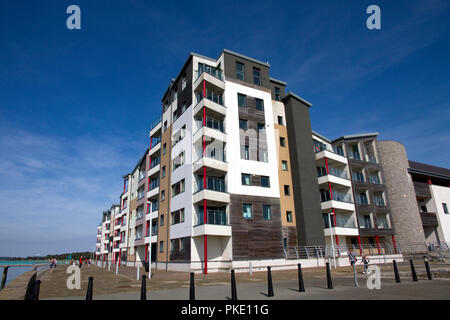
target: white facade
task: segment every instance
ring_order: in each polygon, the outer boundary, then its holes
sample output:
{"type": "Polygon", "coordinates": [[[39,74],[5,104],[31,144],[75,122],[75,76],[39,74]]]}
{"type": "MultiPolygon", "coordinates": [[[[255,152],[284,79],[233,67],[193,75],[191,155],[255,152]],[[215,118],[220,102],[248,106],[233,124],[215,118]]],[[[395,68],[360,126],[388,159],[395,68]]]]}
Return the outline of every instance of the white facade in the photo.
{"type": "MultiPolygon", "coordinates": [[[[436,185],[430,185],[430,189],[436,210],[438,223],[437,231],[438,231],[440,241],[450,243],[450,188],[448,187],[436,185]],[[446,204],[447,210],[448,213],[444,213],[444,204],[446,204]]],[[[430,207],[431,211],[434,210],[430,207]]]]}

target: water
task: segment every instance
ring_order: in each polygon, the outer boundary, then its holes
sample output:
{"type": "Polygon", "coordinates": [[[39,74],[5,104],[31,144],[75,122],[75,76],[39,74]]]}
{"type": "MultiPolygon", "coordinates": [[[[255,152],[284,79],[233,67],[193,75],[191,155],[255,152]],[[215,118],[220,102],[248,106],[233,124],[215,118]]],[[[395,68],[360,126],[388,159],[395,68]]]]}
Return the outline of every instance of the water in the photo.
{"type": "MultiPolygon", "coordinates": [[[[6,282],[6,286],[13,280],[24,273],[33,270],[33,265],[36,264],[47,264],[44,266],[40,266],[39,265],[38,270],[49,267],[49,263],[47,260],[33,261],[19,261],[21,260],[14,261],[10,261],[0,260],[0,265],[9,265],[13,266],[9,268],[8,271],[6,282]],[[15,267],[12,265],[16,265],[19,264],[28,264],[31,266],[25,266],[15,267]]],[[[0,277],[2,277],[3,273],[3,267],[1,267],[0,270],[0,277]]],[[[63,264],[66,262],[64,261],[58,261],[58,265],[63,264]]]]}

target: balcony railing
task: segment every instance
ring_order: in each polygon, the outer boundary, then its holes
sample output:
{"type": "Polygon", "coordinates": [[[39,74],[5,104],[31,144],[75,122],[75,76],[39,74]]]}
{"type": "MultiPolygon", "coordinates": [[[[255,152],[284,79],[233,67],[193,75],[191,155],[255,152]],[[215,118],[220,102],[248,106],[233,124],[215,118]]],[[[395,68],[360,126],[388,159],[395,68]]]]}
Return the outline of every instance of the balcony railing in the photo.
{"type": "Polygon", "coordinates": [[[356,198],[356,203],[360,205],[367,205],[369,204],[368,201],[367,197],[362,197],[359,195],[357,195],[356,198]]]}
{"type": "Polygon", "coordinates": [[[343,202],[348,203],[353,203],[351,197],[345,193],[332,190],[333,195],[333,199],[331,199],[331,196],[329,192],[321,192],[321,202],[323,202],[330,201],[330,200],[343,202]]]}
{"type": "Polygon", "coordinates": [[[150,129],[151,130],[155,127],[161,122],[162,118],[160,115],[159,117],[158,117],[154,120],[153,121],[151,124],[150,129]]]}
{"type": "Polygon", "coordinates": [[[377,225],[379,229],[390,229],[388,221],[386,218],[377,218],[377,225]]]}
{"type": "Polygon", "coordinates": [[[158,227],[156,226],[152,226],[151,231],[151,235],[153,236],[157,235],[158,231],[158,227]]]}
{"type": "Polygon", "coordinates": [[[150,148],[151,149],[155,147],[155,146],[161,142],[161,137],[154,137],[156,138],[152,138],[152,142],[150,148]]]}
{"type": "Polygon", "coordinates": [[[159,185],[159,179],[155,179],[157,180],[151,180],[150,184],[149,185],[149,191],[150,191],[158,187],[159,187],[160,183],[159,185]]]}
{"type": "MultiPolygon", "coordinates": [[[[221,225],[227,225],[227,216],[225,211],[211,210],[207,210],[207,220],[206,224],[221,225]]],[[[203,225],[204,223],[204,215],[203,211],[199,211],[198,213],[197,211],[197,224],[195,225],[203,225]]]]}
{"type": "Polygon", "coordinates": [[[336,223],[335,225],[334,220],[334,219],[332,215],[328,218],[328,214],[324,216],[325,228],[329,228],[329,219],[331,219],[331,223],[332,227],[351,228],[357,228],[356,223],[354,217],[348,217],[339,215],[335,215],[336,223]]]}
{"type": "Polygon", "coordinates": [[[225,151],[220,149],[211,147],[207,147],[205,151],[206,151],[204,156],[203,154],[203,150],[201,149],[197,149],[196,152],[197,156],[197,160],[201,158],[205,157],[217,160],[224,162],[226,161],[225,151]]]}
{"type": "Polygon", "coordinates": [[[369,179],[370,183],[375,184],[381,184],[380,178],[377,176],[369,176],[369,179]]]}
{"type": "Polygon", "coordinates": [[[225,133],[224,128],[224,124],[222,120],[218,120],[213,118],[207,117],[206,119],[206,123],[204,126],[202,120],[197,120],[195,121],[197,130],[199,130],[203,127],[206,127],[217,130],[223,133],[225,133]]]}
{"type": "Polygon", "coordinates": [[[344,156],[344,153],[342,149],[335,146],[331,146],[331,148],[328,146],[324,144],[320,144],[316,145],[313,145],[313,153],[317,153],[322,151],[324,150],[337,154],[337,155],[344,156]]]}
{"type": "MultiPolygon", "coordinates": [[[[330,166],[329,167],[329,174],[340,178],[347,179],[348,179],[348,177],[347,172],[343,169],[337,168],[330,166]]],[[[318,175],[319,177],[327,175],[326,170],[325,168],[321,167],[319,168],[322,170],[318,170],[318,175]]]]}
{"type": "Polygon", "coordinates": [[[156,157],[151,159],[150,168],[151,169],[158,165],[159,163],[160,165],[160,157],[156,157]]]}
{"type": "MultiPolygon", "coordinates": [[[[219,94],[210,90],[206,90],[206,99],[207,99],[216,103],[223,106],[223,98],[222,94],[219,94]]],[[[196,97],[197,104],[200,103],[203,98],[204,98],[202,93],[198,93],[197,92],[196,97]]]]}
{"type": "Polygon", "coordinates": [[[376,157],[373,155],[367,155],[367,161],[373,163],[377,163],[376,157]]]}
{"type": "MultiPolygon", "coordinates": [[[[206,188],[207,190],[211,190],[219,192],[226,192],[226,188],[225,181],[226,180],[212,177],[207,177],[207,184],[206,188]]],[[[197,188],[196,192],[202,191],[204,189],[203,186],[203,178],[197,180],[197,188]]]]}
{"type": "Polygon", "coordinates": [[[197,72],[197,76],[195,80],[196,80],[200,77],[203,72],[207,73],[220,80],[223,80],[222,75],[222,70],[219,69],[205,64],[199,64],[199,68],[197,72]]]}
{"type": "Polygon", "coordinates": [[[385,203],[383,198],[379,196],[374,196],[373,199],[375,205],[378,206],[385,206],[385,203]]]}
{"type": "Polygon", "coordinates": [[[360,156],[359,152],[357,152],[349,151],[349,153],[348,157],[351,159],[357,160],[361,160],[361,156],[360,156]]]}

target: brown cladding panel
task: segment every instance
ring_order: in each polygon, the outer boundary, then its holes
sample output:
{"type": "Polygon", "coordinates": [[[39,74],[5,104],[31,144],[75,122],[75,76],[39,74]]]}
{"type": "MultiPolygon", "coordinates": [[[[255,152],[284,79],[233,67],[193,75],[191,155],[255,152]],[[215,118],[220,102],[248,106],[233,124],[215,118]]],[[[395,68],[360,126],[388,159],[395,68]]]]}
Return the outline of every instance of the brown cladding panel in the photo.
{"type": "Polygon", "coordinates": [[[232,231],[233,247],[233,260],[262,259],[275,259],[284,257],[279,198],[260,197],[256,196],[236,195],[231,194],[230,210],[232,231]],[[251,203],[253,216],[251,219],[245,219],[242,215],[243,203],[251,203]],[[262,212],[262,205],[271,205],[272,220],[264,220],[262,212]]]}

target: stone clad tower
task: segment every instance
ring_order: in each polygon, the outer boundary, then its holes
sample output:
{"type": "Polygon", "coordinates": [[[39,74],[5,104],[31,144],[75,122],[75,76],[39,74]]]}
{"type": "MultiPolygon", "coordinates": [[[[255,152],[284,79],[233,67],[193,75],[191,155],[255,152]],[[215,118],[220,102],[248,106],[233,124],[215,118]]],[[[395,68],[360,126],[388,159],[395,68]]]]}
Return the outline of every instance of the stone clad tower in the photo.
{"type": "Polygon", "coordinates": [[[389,196],[391,207],[391,214],[396,230],[396,238],[400,248],[408,246],[407,251],[411,250],[410,244],[415,244],[414,251],[421,251],[425,249],[425,237],[417,203],[413,183],[411,177],[408,173],[408,160],[405,148],[401,143],[394,141],[379,141],[379,148],[380,158],[384,171],[385,183],[389,196]]]}

